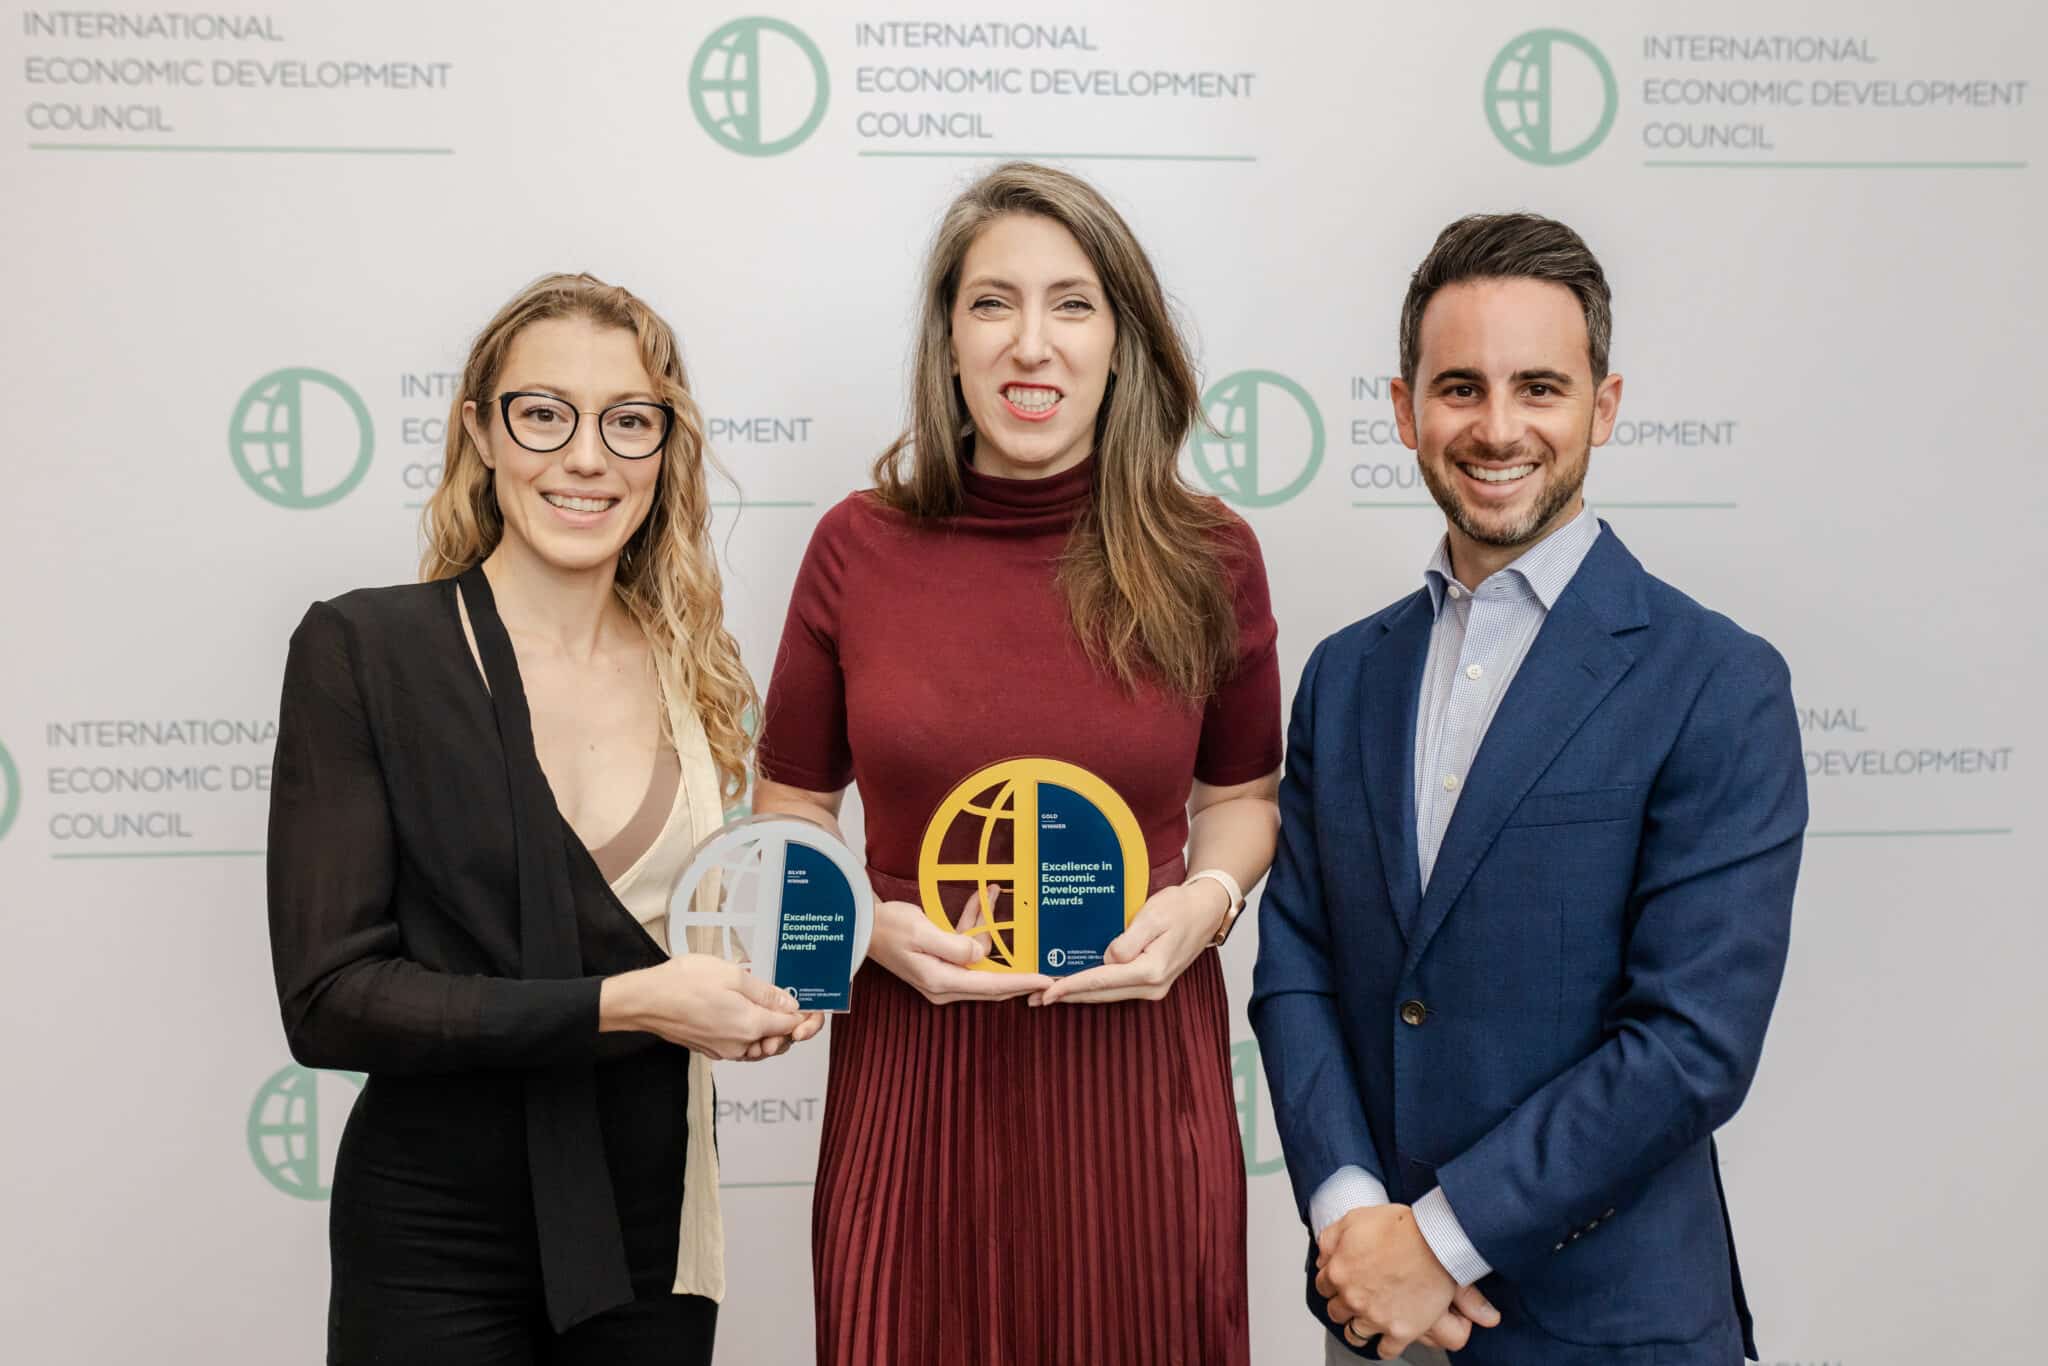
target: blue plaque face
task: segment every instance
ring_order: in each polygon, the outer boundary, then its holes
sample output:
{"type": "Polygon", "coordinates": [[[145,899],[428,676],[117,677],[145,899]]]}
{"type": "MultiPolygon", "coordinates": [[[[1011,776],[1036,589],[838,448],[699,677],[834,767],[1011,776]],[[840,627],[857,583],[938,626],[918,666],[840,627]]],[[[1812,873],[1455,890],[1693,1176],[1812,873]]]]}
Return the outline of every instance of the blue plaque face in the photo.
{"type": "Polygon", "coordinates": [[[849,1009],[856,921],[856,898],[844,872],[824,851],[792,839],[786,846],[773,981],[796,995],[799,1007],[806,1010],[843,1011],[849,1009]]]}
{"type": "Polygon", "coordinates": [[[1125,929],[1125,882],[1123,852],[1118,835],[1097,805],[1067,788],[1043,781],[1038,787],[1038,941],[1043,973],[1053,976],[1069,975],[1101,964],[1104,949],[1125,929]]]}
{"type": "Polygon", "coordinates": [[[851,980],[866,953],[872,926],[872,893],[860,862],[825,828],[797,817],[764,815],[732,822],[699,844],[670,900],[670,945],[687,944],[689,951],[715,953],[792,992],[803,1010],[845,1011],[851,1008],[851,980]]]}

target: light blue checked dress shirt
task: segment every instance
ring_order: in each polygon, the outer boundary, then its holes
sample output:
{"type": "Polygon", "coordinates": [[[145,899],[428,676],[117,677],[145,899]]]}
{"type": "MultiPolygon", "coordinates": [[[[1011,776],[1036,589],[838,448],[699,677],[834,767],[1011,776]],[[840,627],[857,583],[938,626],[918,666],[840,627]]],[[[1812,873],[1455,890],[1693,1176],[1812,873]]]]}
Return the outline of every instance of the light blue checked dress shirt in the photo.
{"type": "MultiPolygon", "coordinates": [[[[1589,507],[1470,591],[1453,576],[1448,540],[1441,540],[1423,575],[1435,618],[1418,701],[1414,771],[1418,853],[1422,887],[1426,890],[1445,833],[1474,758],[1502,700],[1546,619],[1600,534],[1600,524],[1589,507]]],[[[1464,1231],[1439,1187],[1412,1206],[1419,1229],[1442,1265],[1462,1285],[1470,1285],[1491,1271],[1464,1231]]],[[[1388,1203],[1385,1185],[1359,1166],[1342,1166],[1311,1196],[1310,1218],[1317,1233],[1354,1208],[1388,1203]]]]}

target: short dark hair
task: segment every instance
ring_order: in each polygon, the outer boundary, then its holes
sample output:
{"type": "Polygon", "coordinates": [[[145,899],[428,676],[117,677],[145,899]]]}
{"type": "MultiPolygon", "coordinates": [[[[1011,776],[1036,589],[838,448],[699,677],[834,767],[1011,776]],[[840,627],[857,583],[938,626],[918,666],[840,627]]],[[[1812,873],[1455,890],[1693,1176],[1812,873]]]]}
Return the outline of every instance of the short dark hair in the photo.
{"type": "Polygon", "coordinates": [[[1411,278],[1400,319],[1400,364],[1402,377],[1412,385],[1419,365],[1421,321],[1428,302],[1439,289],[1468,280],[1498,278],[1528,278],[1561,284],[1573,292],[1584,311],[1592,374],[1596,383],[1607,375],[1612,328],[1611,295],[1602,267],[1582,238],[1569,226],[1537,214],[1470,214],[1446,226],[1411,278]]]}

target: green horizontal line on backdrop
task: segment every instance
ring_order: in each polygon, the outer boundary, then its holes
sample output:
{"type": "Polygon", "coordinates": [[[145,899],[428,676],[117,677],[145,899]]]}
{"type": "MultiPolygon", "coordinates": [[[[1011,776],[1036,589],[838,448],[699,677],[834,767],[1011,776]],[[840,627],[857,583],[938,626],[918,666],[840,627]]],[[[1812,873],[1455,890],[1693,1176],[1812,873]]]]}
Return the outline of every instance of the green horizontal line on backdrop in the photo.
{"type": "Polygon", "coordinates": [[[1997,836],[2015,833],[2011,827],[1999,828],[1898,829],[1841,830],[1807,831],[1808,839],[1877,837],[1896,838],[1933,837],[1997,836]]]}
{"type": "Polygon", "coordinates": [[[1257,155],[1246,154],[1101,153],[1097,152],[993,152],[977,150],[942,151],[938,150],[862,150],[856,155],[867,158],[914,159],[1036,160],[1156,161],[1163,162],[1229,162],[1250,163],[1258,161],[1257,155]]]}
{"type": "Polygon", "coordinates": [[[1826,170],[2028,170],[2027,161],[1774,161],[1654,159],[1642,163],[1646,168],[1826,170]]]}
{"type": "Polygon", "coordinates": [[[443,147],[363,147],[329,146],[228,145],[89,143],[29,143],[28,148],[33,151],[90,152],[199,153],[251,155],[453,156],[455,149],[443,147]]]}
{"type": "Polygon", "coordinates": [[[50,856],[54,861],[139,860],[260,857],[267,851],[261,849],[209,850],[181,850],[168,850],[55,852],[50,856]]]}

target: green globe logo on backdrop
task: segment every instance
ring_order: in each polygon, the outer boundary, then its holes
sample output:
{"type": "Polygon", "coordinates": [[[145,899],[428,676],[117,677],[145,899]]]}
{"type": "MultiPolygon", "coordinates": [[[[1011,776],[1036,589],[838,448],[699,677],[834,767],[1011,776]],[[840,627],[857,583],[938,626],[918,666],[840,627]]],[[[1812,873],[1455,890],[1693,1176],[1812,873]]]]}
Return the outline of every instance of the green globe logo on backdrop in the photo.
{"type": "Polygon", "coordinates": [[[1248,1039],[1231,1046],[1232,1071],[1247,1177],[1269,1176],[1286,1165],[1283,1156],[1259,1157],[1261,1123],[1260,1086],[1262,1075],[1258,1043],[1248,1039]]]}
{"type": "Polygon", "coordinates": [[[1611,130],[1619,105],[1618,87],[1612,70],[1602,53],[1584,37],[1561,29],[1536,29],[1518,36],[1499,52],[1488,72],[1484,92],[1486,115],[1496,138],[1516,156],[1538,165],[1555,166],[1576,161],[1596,148],[1611,130]]]}
{"type": "Polygon", "coordinates": [[[800,29],[780,19],[750,16],[729,22],[710,35],[696,53],[689,78],[690,104],[699,123],[714,140],[739,154],[764,157],[778,155],[797,147],[819,127],[829,100],[829,75],[821,51],[800,29]]]}
{"type": "Polygon", "coordinates": [[[14,822],[19,810],[21,792],[18,772],[5,746],[0,744],[0,838],[4,838],[14,822]]]}
{"type": "Polygon", "coordinates": [[[363,1081],[362,1074],[313,1070],[293,1063],[279,1070],[260,1087],[249,1112],[247,1132],[249,1151],[259,1172],[279,1191],[304,1200],[325,1200],[330,1195],[333,1145],[353,1096],[340,1083],[359,1089],[363,1081]],[[334,1137],[323,1144],[323,1133],[331,1133],[334,1137]]]}
{"type": "Polygon", "coordinates": [[[230,452],[238,472],[251,489],[279,507],[313,510],[334,503],[354,489],[368,472],[374,449],[373,425],[367,407],[351,387],[331,374],[307,368],[287,368],[271,372],[249,386],[234,409],[229,432],[230,452]]]}
{"type": "Polygon", "coordinates": [[[1306,488],[1322,462],[1325,440],[1322,418],[1310,395],[1294,381],[1270,370],[1245,370],[1219,380],[1202,396],[1203,409],[1214,431],[1198,426],[1189,445],[1197,475],[1219,496],[1242,507],[1266,507],[1285,502],[1306,488]]]}

